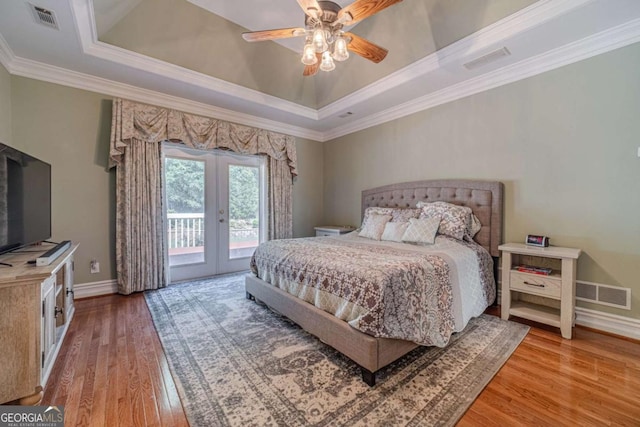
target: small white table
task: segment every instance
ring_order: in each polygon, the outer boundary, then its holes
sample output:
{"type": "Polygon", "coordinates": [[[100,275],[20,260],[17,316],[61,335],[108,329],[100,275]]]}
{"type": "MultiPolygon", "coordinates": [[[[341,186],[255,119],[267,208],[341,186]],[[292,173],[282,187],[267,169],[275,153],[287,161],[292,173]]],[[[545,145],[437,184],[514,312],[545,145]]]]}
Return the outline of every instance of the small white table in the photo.
{"type": "Polygon", "coordinates": [[[355,228],[350,226],[319,226],[315,228],[316,236],[334,236],[344,234],[351,232],[355,230],[355,228]]]}
{"type": "Polygon", "coordinates": [[[502,282],[501,317],[506,320],[512,315],[546,324],[560,328],[562,337],[568,339],[572,339],[572,328],[574,324],[575,300],[575,288],[577,261],[581,253],[581,249],[554,246],[546,247],[537,247],[519,243],[509,243],[498,246],[502,253],[502,282]],[[545,305],[530,303],[518,299],[519,294],[528,294],[560,301],[560,308],[556,309],[545,305]],[[552,272],[548,275],[542,275],[518,271],[516,267],[524,261],[525,264],[552,268],[552,272]]]}

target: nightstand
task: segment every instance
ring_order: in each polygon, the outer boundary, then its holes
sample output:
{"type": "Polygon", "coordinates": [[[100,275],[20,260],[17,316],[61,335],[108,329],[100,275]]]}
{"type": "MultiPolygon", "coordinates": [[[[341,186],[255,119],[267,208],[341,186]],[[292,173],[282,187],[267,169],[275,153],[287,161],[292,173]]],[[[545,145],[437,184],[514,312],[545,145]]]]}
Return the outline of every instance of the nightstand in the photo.
{"type": "Polygon", "coordinates": [[[568,339],[572,339],[572,328],[574,324],[575,298],[575,287],[577,260],[581,253],[581,249],[554,246],[546,247],[536,247],[518,243],[509,243],[498,246],[502,253],[502,287],[501,308],[502,318],[506,320],[511,315],[539,322],[560,328],[562,337],[568,339]],[[521,295],[530,295],[559,301],[559,308],[550,307],[546,305],[527,302],[520,299],[521,295]],[[549,275],[543,275],[519,271],[515,268],[522,264],[548,268],[552,270],[549,275]]]}
{"type": "Polygon", "coordinates": [[[335,236],[348,233],[354,231],[355,229],[354,227],[346,226],[319,226],[315,228],[316,236],[335,236]]]}

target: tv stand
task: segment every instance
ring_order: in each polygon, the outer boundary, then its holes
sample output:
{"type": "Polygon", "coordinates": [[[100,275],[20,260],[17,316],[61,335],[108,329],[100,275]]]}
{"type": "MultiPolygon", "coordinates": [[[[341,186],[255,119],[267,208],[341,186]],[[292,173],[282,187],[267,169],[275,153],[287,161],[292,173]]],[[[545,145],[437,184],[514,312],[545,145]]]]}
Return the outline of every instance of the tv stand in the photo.
{"type": "Polygon", "coordinates": [[[55,261],[45,266],[39,266],[27,263],[36,255],[46,252],[51,246],[35,246],[42,250],[38,252],[33,251],[3,254],[0,258],[0,262],[14,265],[13,267],[0,269],[0,342],[5,344],[0,354],[0,403],[35,405],[39,404],[43,391],[57,355],[74,313],[73,295],[73,255],[79,245],[75,244],[64,251],[55,261]]]}

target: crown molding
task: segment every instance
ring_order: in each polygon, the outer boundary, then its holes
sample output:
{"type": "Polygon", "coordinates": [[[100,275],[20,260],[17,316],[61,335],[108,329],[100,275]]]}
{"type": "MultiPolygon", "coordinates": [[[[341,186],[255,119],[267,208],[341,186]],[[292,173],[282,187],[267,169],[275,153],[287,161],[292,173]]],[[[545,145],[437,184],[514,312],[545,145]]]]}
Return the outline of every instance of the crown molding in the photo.
{"type": "Polygon", "coordinates": [[[366,86],[318,110],[319,120],[350,110],[353,105],[363,103],[375,96],[428,74],[462,58],[467,58],[491,46],[495,46],[504,40],[542,24],[558,16],[594,0],[541,0],[474,33],[366,86]]]}
{"type": "Polygon", "coordinates": [[[621,25],[595,34],[544,53],[465,81],[374,114],[324,133],[324,140],[330,140],[413,114],[431,108],[475,94],[530,77],[629,45],[640,41],[640,18],[621,25]]]}
{"type": "Polygon", "coordinates": [[[174,79],[203,88],[309,119],[320,120],[348,110],[356,104],[365,102],[377,95],[432,72],[461,57],[470,55],[496,43],[532,28],[569,11],[593,1],[594,0],[541,0],[438,51],[401,69],[318,110],[273,96],[169,63],[101,42],[98,39],[92,2],[85,0],[72,0],[71,6],[74,19],[83,50],[88,55],[134,68],[152,72],[157,75],[174,79]]]}
{"type": "Polygon", "coordinates": [[[267,119],[214,106],[150,90],[70,70],[15,56],[4,38],[0,33],[0,62],[10,74],[34,79],[111,96],[125,98],[135,101],[219,119],[303,138],[319,141],[323,140],[323,133],[317,131],[277,121],[267,119]]]}
{"type": "Polygon", "coordinates": [[[0,32],[0,62],[8,72],[11,72],[10,67],[15,58],[15,56],[13,52],[4,38],[0,32]]]}
{"type": "MultiPolygon", "coordinates": [[[[212,117],[322,142],[331,140],[449,102],[539,74],[635,43],[640,41],[640,18],[538,55],[467,80],[324,132],[239,112],[106,79],[22,58],[16,56],[0,33],[0,61],[9,72],[13,74],[99,93],[212,117]]],[[[469,56],[468,49],[480,51],[507,36],[540,23],[594,0],[543,0],[480,31],[383,79],[329,105],[318,111],[311,109],[317,121],[346,109],[357,102],[363,102],[370,98],[369,92],[381,93],[421,75],[426,69],[432,71],[461,56],[461,52],[466,52],[465,57],[469,56]]],[[[259,104],[272,107],[272,97],[262,94],[253,99],[260,99],[259,104]]],[[[82,4],[84,9],[91,8],[91,3],[84,0],[73,0],[74,5],[82,4]]],[[[131,54],[141,63],[149,65],[148,58],[137,54],[131,54]]],[[[88,31],[91,38],[96,35],[93,24],[81,31],[88,31]]],[[[88,49],[94,48],[96,44],[92,40],[88,49]]],[[[154,60],[164,66],[169,64],[154,60]]],[[[235,90],[238,85],[231,85],[235,90]]],[[[206,76],[203,81],[211,78],[206,76]]]]}
{"type": "Polygon", "coordinates": [[[26,59],[16,57],[10,64],[8,70],[11,74],[48,82],[116,97],[120,97],[135,101],[219,119],[290,135],[319,141],[323,136],[320,132],[292,125],[226,109],[154,91],[149,90],[70,70],[26,59]]]}
{"type": "Polygon", "coordinates": [[[86,0],[72,0],[70,4],[73,17],[81,44],[83,52],[94,57],[152,73],[163,77],[177,80],[209,90],[215,91],[235,98],[261,105],[267,105],[272,108],[308,119],[318,120],[318,113],[316,109],[308,107],[229,82],[198,72],[176,65],[99,41],[95,21],[93,2],[86,0]]]}

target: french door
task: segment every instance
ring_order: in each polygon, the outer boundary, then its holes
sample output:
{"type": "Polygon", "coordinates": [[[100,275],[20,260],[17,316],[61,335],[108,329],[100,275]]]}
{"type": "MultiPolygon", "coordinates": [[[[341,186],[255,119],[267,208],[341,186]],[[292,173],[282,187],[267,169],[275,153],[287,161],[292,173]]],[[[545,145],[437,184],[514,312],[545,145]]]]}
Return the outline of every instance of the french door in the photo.
{"type": "Polygon", "coordinates": [[[168,251],[167,258],[170,271],[170,281],[174,282],[248,269],[250,258],[258,244],[264,240],[266,235],[265,170],[264,160],[257,156],[242,156],[222,151],[206,151],[191,149],[165,144],[163,150],[165,172],[165,199],[168,251]]]}

